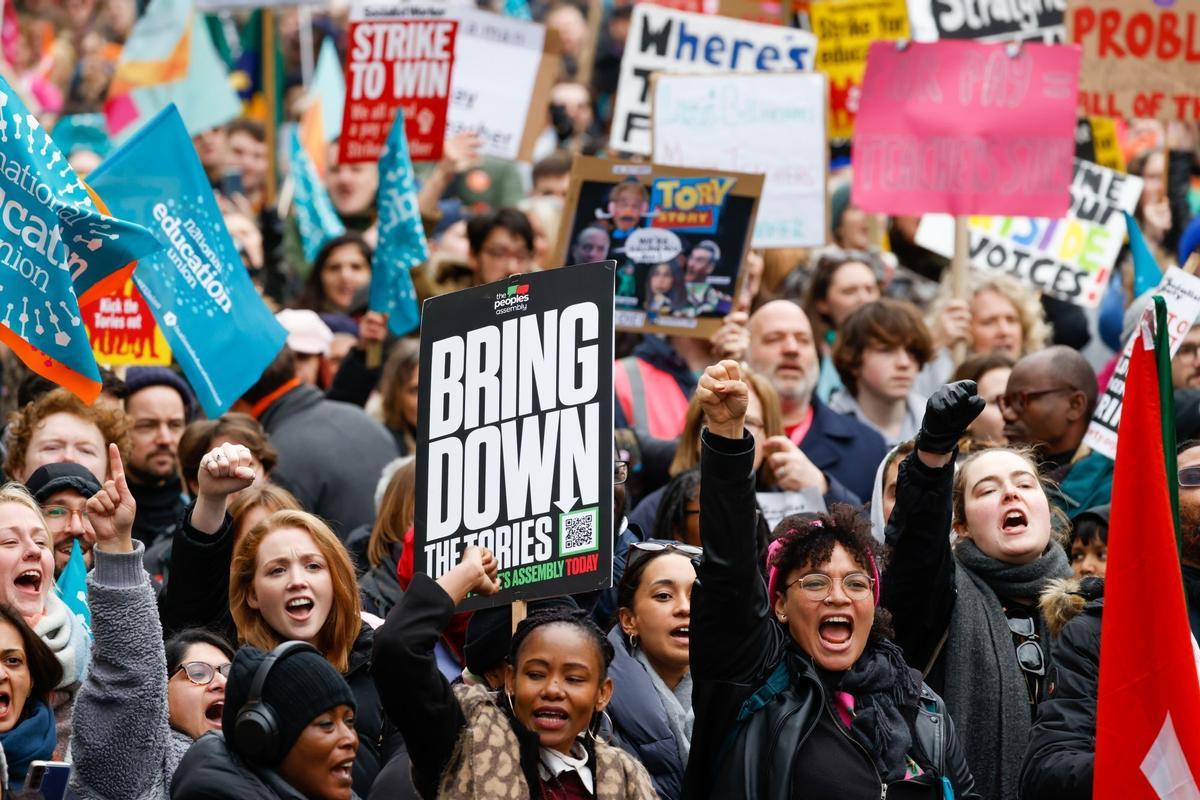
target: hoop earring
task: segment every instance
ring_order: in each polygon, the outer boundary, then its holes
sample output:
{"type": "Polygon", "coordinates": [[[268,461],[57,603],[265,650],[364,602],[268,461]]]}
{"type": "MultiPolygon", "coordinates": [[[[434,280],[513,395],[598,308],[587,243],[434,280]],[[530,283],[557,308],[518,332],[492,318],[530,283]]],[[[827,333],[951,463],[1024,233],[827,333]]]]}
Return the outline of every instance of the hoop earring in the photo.
{"type": "Polygon", "coordinates": [[[632,650],[637,650],[639,643],[638,634],[629,634],[629,638],[630,644],[632,650]]]}
{"type": "Polygon", "coordinates": [[[609,730],[615,730],[615,726],[606,710],[602,709],[598,714],[594,714],[591,722],[585,732],[585,736],[591,740],[594,745],[596,742],[608,743],[598,736],[598,732],[602,726],[601,723],[606,721],[609,730]]]}

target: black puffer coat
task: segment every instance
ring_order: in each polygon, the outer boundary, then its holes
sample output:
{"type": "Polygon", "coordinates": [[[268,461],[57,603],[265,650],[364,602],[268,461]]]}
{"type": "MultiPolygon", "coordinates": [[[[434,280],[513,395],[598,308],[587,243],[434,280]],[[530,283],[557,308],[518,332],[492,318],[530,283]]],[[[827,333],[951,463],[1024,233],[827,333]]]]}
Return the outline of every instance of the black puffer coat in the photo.
{"type": "Polygon", "coordinates": [[[208,733],[197,740],[188,750],[175,772],[170,787],[172,800],[227,800],[232,797],[241,800],[306,800],[305,796],[286,782],[273,770],[253,767],[228,749],[220,733],[208,733]]]}

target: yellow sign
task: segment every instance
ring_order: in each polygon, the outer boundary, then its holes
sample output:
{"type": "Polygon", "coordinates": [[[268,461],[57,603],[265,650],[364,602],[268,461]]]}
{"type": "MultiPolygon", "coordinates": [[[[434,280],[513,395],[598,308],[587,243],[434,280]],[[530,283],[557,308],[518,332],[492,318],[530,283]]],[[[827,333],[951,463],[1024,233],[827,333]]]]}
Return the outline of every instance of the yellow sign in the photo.
{"type": "Polygon", "coordinates": [[[868,47],[872,41],[906,39],[910,36],[906,0],[821,0],[812,3],[809,11],[813,30],[819,40],[815,68],[827,75],[829,82],[829,105],[828,130],[830,138],[847,139],[851,137],[858,104],[859,89],[865,69],[868,47]]]}
{"type": "Polygon", "coordinates": [[[1123,153],[1119,145],[1116,129],[1116,123],[1113,118],[1093,116],[1088,118],[1092,132],[1096,163],[1118,172],[1126,172],[1126,166],[1123,153]]]}
{"type": "Polygon", "coordinates": [[[97,363],[108,366],[169,365],[172,359],[171,351],[146,302],[136,288],[132,280],[127,280],[121,290],[87,303],[80,309],[97,363]]]}

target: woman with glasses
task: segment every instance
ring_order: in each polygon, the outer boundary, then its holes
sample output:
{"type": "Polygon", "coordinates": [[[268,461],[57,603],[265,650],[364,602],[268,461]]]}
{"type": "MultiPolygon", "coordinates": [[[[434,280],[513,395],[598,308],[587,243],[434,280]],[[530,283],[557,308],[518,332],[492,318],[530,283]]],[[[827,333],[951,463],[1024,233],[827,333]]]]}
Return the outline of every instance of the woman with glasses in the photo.
{"type": "Polygon", "coordinates": [[[930,398],[915,450],[900,465],[894,506],[885,536],[891,552],[882,604],[893,614],[898,641],[910,665],[922,669],[928,683],[941,693],[962,734],[967,760],[984,797],[1013,800],[1019,796],[1020,769],[1037,705],[1046,697],[1051,664],[1045,620],[1038,607],[1038,597],[1051,580],[1072,575],[1064,548],[1052,538],[1051,505],[1030,452],[1008,448],[980,449],[955,466],[959,439],[985,406],[973,381],[963,381],[942,387],[930,398]],[[951,548],[950,532],[957,534],[958,544],[951,548]]]}
{"type": "Polygon", "coordinates": [[[227,495],[248,489],[256,479],[251,451],[244,446],[226,443],[213,449],[200,461],[198,499],[174,537],[173,550],[175,569],[164,603],[164,622],[174,630],[191,625],[224,629],[231,622],[238,641],[267,651],[286,641],[305,641],[312,645],[342,674],[357,698],[358,754],[353,766],[355,792],[364,798],[384,762],[401,747],[401,741],[386,718],[369,672],[374,630],[363,617],[354,566],[343,544],[323,521],[309,513],[289,509],[274,511],[238,536],[226,503],[227,495]]]}
{"type": "Polygon", "coordinates": [[[692,680],[689,672],[690,600],[696,573],[691,559],[701,556],[701,548],[673,541],[648,541],[631,544],[628,551],[625,570],[617,591],[618,620],[607,636],[616,653],[608,672],[613,682],[613,695],[607,710],[612,721],[614,742],[638,758],[651,775],[658,793],[663,800],[675,800],[681,796],[684,769],[687,764],[694,719],[692,708],[692,680]]]}
{"type": "Polygon", "coordinates": [[[975,798],[974,785],[945,705],[905,663],[899,648],[888,640],[888,619],[878,608],[880,550],[871,535],[869,522],[848,506],[834,503],[829,514],[789,516],[778,525],[767,555],[768,581],[764,587],[752,530],[755,523],[752,443],[744,425],[748,393],[736,361],[709,366],[697,387],[707,420],[702,456],[701,525],[704,552],[698,563],[690,631],[695,723],[683,793],[692,798],[743,797],[770,800],[810,797],[869,798],[975,798]]]}
{"type": "Polygon", "coordinates": [[[226,681],[233,653],[229,644],[210,632],[196,628],[178,633],[164,644],[155,594],[141,560],[145,545],[131,537],[136,508],[115,446],[111,446],[111,478],[87,503],[90,523],[96,533],[95,568],[88,576],[88,599],[94,639],[93,658],[75,703],[71,744],[74,790],[82,797],[167,799],[174,770],[193,741],[209,731],[220,731],[226,681]]]}

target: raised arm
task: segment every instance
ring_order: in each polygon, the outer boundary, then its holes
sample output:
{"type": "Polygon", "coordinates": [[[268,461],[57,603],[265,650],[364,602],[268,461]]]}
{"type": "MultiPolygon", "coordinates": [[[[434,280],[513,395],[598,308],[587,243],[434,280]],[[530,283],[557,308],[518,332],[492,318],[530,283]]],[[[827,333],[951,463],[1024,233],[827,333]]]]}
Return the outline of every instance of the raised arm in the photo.
{"type": "Polygon", "coordinates": [[[773,662],[779,636],[771,621],[767,593],[758,568],[757,515],[753,467],[754,441],[743,428],[749,392],[736,362],[725,361],[707,368],[698,385],[697,395],[706,418],[707,429],[702,435],[700,505],[700,529],[704,553],[698,566],[691,611],[691,669],[696,679],[729,680],[757,678],[767,663],[773,662]]]}
{"type": "Polygon", "coordinates": [[[436,581],[418,572],[400,601],[389,614],[383,626],[376,630],[371,670],[386,714],[398,728],[406,743],[411,760],[414,783],[424,797],[436,797],[438,781],[450,761],[461,731],[466,723],[462,710],[447,681],[438,668],[433,649],[454,613],[455,606],[473,592],[490,595],[498,591],[497,562],[489,550],[469,546],[458,565],[436,581]]]}
{"type": "Polygon", "coordinates": [[[256,477],[251,466],[253,457],[247,447],[234,444],[224,444],[212,450],[202,458],[198,474],[199,490],[196,502],[188,511],[172,542],[172,571],[162,602],[163,625],[172,633],[190,627],[207,627],[231,635],[231,641],[236,641],[236,633],[228,607],[229,573],[234,543],[233,525],[226,511],[229,496],[250,486],[256,477]]]}
{"type": "Polygon", "coordinates": [[[94,570],[88,575],[88,601],[92,616],[92,659],[74,704],[71,746],[74,768],[71,781],[80,797],[124,798],[165,795],[164,761],[172,740],[168,724],[166,660],[154,593],[141,562],[144,546],[131,538],[136,506],[127,484],[118,449],[109,444],[110,479],[87,504],[88,518],[96,537],[94,570]]]}
{"type": "Polygon", "coordinates": [[[953,467],[959,439],[985,405],[972,380],[942,386],[928,401],[922,427],[916,438],[916,449],[899,466],[895,505],[885,533],[890,552],[881,601],[893,614],[898,643],[903,649],[910,665],[923,670],[936,653],[949,624],[955,598],[954,567],[949,538],[951,532],[953,467]]]}

